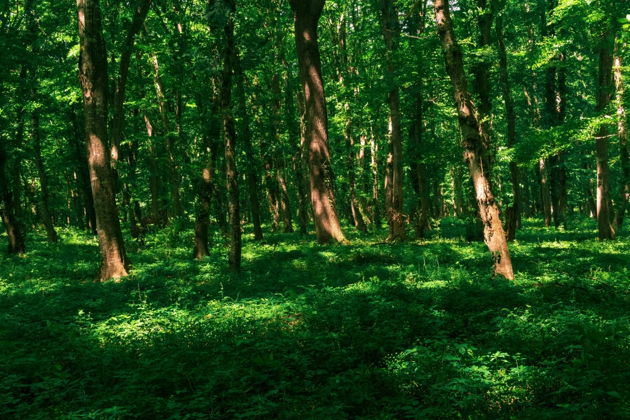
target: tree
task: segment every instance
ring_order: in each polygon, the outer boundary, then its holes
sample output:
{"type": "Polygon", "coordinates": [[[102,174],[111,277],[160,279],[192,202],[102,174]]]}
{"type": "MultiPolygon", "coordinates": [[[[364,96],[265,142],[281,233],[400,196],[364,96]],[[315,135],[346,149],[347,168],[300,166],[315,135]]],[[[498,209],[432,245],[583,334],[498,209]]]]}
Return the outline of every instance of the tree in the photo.
{"type": "Polygon", "coordinates": [[[332,186],[332,172],[328,142],[328,124],[319,50],[317,26],[326,0],[289,0],[293,12],[296,47],[305,100],[306,147],[308,151],[308,162],[310,174],[310,193],[316,230],[317,241],[324,243],[331,242],[345,242],[345,238],[341,228],[335,207],[335,201],[332,186]]]}
{"type": "Polygon", "coordinates": [[[493,257],[495,274],[501,275],[508,279],[513,279],[513,270],[505,234],[500,219],[500,212],[493,194],[487,170],[483,165],[484,159],[483,155],[487,149],[484,144],[480,130],[479,121],[468,93],[466,77],[463,62],[463,55],[455,37],[447,0],[434,0],[434,6],[438,32],[444,53],[446,70],[451,80],[455,102],[457,107],[458,120],[462,136],[462,145],[464,149],[464,158],[468,165],[475,191],[480,217],[483,223],[484,233],[484,239],[493,257]]]}
{"type": "Polygon", "coordinates": [[[107,57],[102,32],[99,0],[77,0],[80,47],[79,76],[83,92],[85,133],[88,153],[87,158],[96,217],[97,232],[101,254],[100,280],[104,281],[111,278],[116,279],[126,276],[130,267],[126,254],[114,194],[113,179],[110,166],[107,136],[107,57]]]}
{"type": "Polygon", "coordinates": [[[400,25],[398,21],[397,12],[393,0],[379,0],[379,4],[381,16],[381,26],[386,48],[385,61],[385,76],[388,86],[388,99],[389,113],[388,132],[389,146],[385,181],[386,199],[386,208],[389,230],[389,240],[405,239],[405,217],[402,212],[403,204],[403,181],[402,158],[401,123],[400,106],[400,95],[396,77],[396,67],[394,58],[398,45],[400,34],[400,25]]]}

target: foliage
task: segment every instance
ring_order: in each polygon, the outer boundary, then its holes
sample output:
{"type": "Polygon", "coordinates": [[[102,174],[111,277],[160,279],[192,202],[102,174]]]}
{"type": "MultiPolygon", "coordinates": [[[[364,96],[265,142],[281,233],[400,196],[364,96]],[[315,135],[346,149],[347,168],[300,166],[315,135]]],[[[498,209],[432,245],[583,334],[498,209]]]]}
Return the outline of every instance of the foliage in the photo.
{"type": "Polygon", "coordinates": [[[264,243],[245,242],[243,271],[238,276],[227,272],[218,246],[210,258],[200,262],[189,260],[188,234],[166,246],[168,231],[148,235],[146,245],[133,246],[134,274],[120,283],[96,283],[92,281],[98,257],[94,239],[74,230],[62,230],[63,244],[48,245],[40,233],[29,238],[31,252],[25,257],[0,257],[0,415],[4,418],[563,418],[629,417],[630,346],[629,241],[625,240],[603,245],[593,239],[593,222],[573,220],[575,230],[568,232],[540,228],[539,222],[529,221],[512,251],[517,277],[514,283],[488,277],[483,244],[463,242],[453,221],[443,223],[440,237],[420,243],[383,244],[377,235],[355,237],[351,246],[323,247],[287,234],[269,235],[264,243]]]}

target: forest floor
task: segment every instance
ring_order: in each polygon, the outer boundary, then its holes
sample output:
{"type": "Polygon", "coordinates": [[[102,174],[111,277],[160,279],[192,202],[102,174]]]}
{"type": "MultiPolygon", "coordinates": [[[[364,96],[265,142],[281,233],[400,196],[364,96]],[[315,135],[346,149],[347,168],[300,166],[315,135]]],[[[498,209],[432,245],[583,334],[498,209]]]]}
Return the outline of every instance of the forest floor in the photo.
{"type": "Polygon", "coordinates": [[[544,418],[630,418],[630,240],[627,233],[615,242],[597,242],[594,222],[582,221],[566,232],[543,228],[538,221],[528,221],[511,248],[517,278],[512,282],[490,276],[490,262],[484,243],[469,243],[459,238],[463,228],[451,219],[430,241],[387,244],[382,233],[351,237],[351,245],[321,246],[296,234],[268,234],[261,244],[246,235],[242,271],[238,276],[227,272],[223,246],[213,246],[213,256],[202,262],[191,260],[191,233],[175,234],[167,229],[147,236],[145,244],[128,243],[134,273],[122,282],[94,283],[99,259],[95,239],[81,232],[61,229],[61,244],[48,245],[43,234],[29,237],[30,252],[24,257],[0,256],[0,418],[261,418],[265,419],[544,418]]]}

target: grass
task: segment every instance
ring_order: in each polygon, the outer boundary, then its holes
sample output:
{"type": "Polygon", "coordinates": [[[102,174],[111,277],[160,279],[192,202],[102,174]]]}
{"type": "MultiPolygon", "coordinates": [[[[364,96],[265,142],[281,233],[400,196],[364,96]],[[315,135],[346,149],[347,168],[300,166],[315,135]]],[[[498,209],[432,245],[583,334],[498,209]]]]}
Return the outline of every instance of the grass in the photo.
{"type": "Polygon", "coordinates": [[[242,272],[238,276],[227,272],[223,246],[213,246],[213,255],[203,262],[191,261],[191,233],[158,232],[148,237],[144,245],[129,244],[134,273],[122,282],[99,284],[92,281],[99,265],[95,239],[73,230],[62,231],[63,243],[51,246],[40,233],[29,238],[30,252],[24,258],[0,256],[0,418],[139,418],[384,419],[447,418],[630,418],[630,241],[626,234],[616,242],[598,243],[590,223],[577,224],[575,230],[565,232],[542,228],[530,220],[511,249],[517,278],[511,282],[489,276],[490,261],[483,244],[459,240],[460,225],[447,220],[431,241],[385,244],[378,234],[351,237],[351,246],[321,246],[297,235],[269,234],[263,244],[246,237],[242,272]]]}

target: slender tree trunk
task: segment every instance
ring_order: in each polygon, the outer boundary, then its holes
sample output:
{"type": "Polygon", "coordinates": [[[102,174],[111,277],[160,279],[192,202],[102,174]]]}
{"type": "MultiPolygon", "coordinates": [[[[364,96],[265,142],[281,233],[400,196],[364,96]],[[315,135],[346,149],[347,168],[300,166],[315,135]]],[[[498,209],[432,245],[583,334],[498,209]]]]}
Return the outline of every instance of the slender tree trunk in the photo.
{"type": "MultiPolygon", "coordinates": [[[[346,98],[343,105],[346,116],[346,120],[344,126],[344,134],[347,151],[346,161],[347,163],[347,174],[349,193],[349,199],[350,211],[353,224],[358,231],[363,232],[367,230],[359,204],[356,191],[356,166],[355,162],[357,153],[355,151],[355,138],[353,134],[353,118],[350,106],[350,101],[346,98]]],[[[351,78],[354,72],[349,63],[346,32],[346,22],[343,14],[339,23],[338,38],[338,42],[340,53],[339,83],[343,86],[345,91],[350,91],[351,87],[351,78]]]]}
{"type": "MultiPolygon", "coordinates": [[[[492,157],[493,152],[489,145],[491,123],[490,123],[492,108],[492,92],[490,78],[490,63],[485,56],[474,65],[472,71],[474,78],[474,90],[479,99],[477,108],[485,149],[483,160],[489,174],[494,160],[492,157]]],[[[488,5],[488,0],[476,0],[477,10],[477,24],[479,32],[479,37],[477,43],[477,47],[481,49],[488,48],[491,44],[491,32],[493,17],[492,9],[488,5]]]]}
{"type": "Polygon", "coordinates": [[[39,208],[41,218],[47,234],[48,241],[54,243],[58,241],[58,237],[54,227],[54,223],[52,215],[50,211],[49,202],[49,198],[48,177],[44,166],[41,148],[41,142],[40,121],[38,111],[34,110],[31,115],[32,129],[32,136],[34,152],[35,163],[37,170],[41,189],[40,193],[39,208]]]}
{"type": "Polygon", "coordinates": [[[79,123],[77,114],[73,105],[69,112],[69,117],[72,122],[73,132],[71,138],[71,145],[73,149],[75,159],[77,163],[77,176],[78,190],[80,191],[83,200],[84,214],[87,226],[91,231],[93,235],[97,235],[96,224],[96,215],[89,177],[89,172],[87,164],[87,154],[84,134],[79,123]]]}
{"type": "Polygon", "coordinates": [[[491,186],[487,171],[483,164],[483,154],[486,149],[484,146],[478,120],[468,93],[462,53],[456,41],[448,6],[448,0],[435,0],[434,5],[438,30],[445,56],[446,69],[451,79],[458,115],[459,123],[463,138],[464,158],[468,164],[476,194],[480,216],[484,226],[484,239],[493,257],[495,274],[501,275],[508,279],[513,279],[513,270],[505,234],[501,222],[499,209],[493,195],[491,186]]]}
{"type": "Polygon", "coordinates": [[[300,142],[297,149],[294,154],[293,159],[293,167],[295,171],[295,180],[297,184],[298,204],[298,210],[300,222],[300,233],[305,236],[308,232],[308,222],[309,218],[308,209],[308,189],[307,180],[304,171],[307,166],[306,151],[306,111],[304,101],[304,92],[298,92],[297,97],[298,110],[300,115],[300,142]]]}
{"type": "Polygon", "coordinates": [[[127,30],[126,36],[122,48],[118,71],[118,77],[115,83],[113,99],[113,110],[114,114],[111,123],[111,164],[114,169],[119,158],[119,150],[124,128],[124,110],[123,108],[129,67],[131,60],[131,56],[136,36],[142,28],[145,19],[151,6],[152,0],[137,0],[135,5],[133,18],[131,23],[127,30]]]}
{"type": "Polygon", "coordinates": [[[389,240],[404,240],[406,236],[405,227],[405,216],[403,212],[403,190],[402,149],[400,103],[400,96],[394,60],[394,55],[398,47],[398,39],[400,35],[400,27],[396,10],[393,0],[379,0],[381,15],[381,26],[386,48],[385,61],[386,74],[385,78],[388,86],[389,124],[389,148],[387,161],[385,185],[387,214],[389,229],[389,240]]]}
{"type": "Polygon", "coordinates": [[[176,144],[175,135],[171,132],[164,86],[160,74],[159,64],[157,55],[153,54],[151,58],[154,72],[154,82],[163,134],[166,139],[166,150],[168,162],[168,170],[170,189],[170,193],[172,204],[172,217],[179,218],[183,216],[184,210],[181,201],[180,187],[181,181],[181,176],[178,169],[176,155],[176,144]]]}
{"type": "Polygon", "coordinates": [[[317,240],[322,243],[333,242],[345,242],[335,207],[334,193],[332,187],[332,176],[330,155],[328,147],[328,135],[327,118],[324,88],[321,72],[321,64],[317,36],[317,28],[325,0],[289,0],[294,17],[296,47],[305,100],[306,120],[306,137],[310,175],[311,202],[313,209],[317,240]]]}
{"type": "Polygon", "coordinates": [[[370,132],[370,164],[372,179],[372,183],[371,212],[371,218],[377,229],[381,227],[381,215],[379,205],[379,182],[378,149],[378,144],[373,132],[370,132]]]}
{"type": "MultiPolygon", "coordinates": [[[[517,143],[516,130],[516,116],[514,102],[511,91],[506,49],[504,41],[502,17],[498,16],[496,20],[495,25],[497,40],[499,63],[499,75],[503,99],[505,106],[505,115],[507,126],[507,146],[513,149],[517,143]]],[[[520,184],[519,169],[515,160],[510,160],[510,174],[512,186],[512,193],[513,197],[511,205],[507,208],[506,232],[508,241],[513,241],[517,230],[520,212],[520,184]]]]}
{"type": "Polygon", "coordinates": [[[8,239],[8,253],[20,255],[26,252],[23,229],[19,216],[19,212],[15,204],[13,192],[11,188],[10,178],[7,172],[7,162],[8,158],[7,154],[6,145],[0,141],[0,199],[3,205],[0,211],[0,215],[6,231],[8,239]]]}
{"type": "Polygon", "coordinates": [[[422,92],[417,92],[417,96],[415,110],[416,110],[410,130],[410,147],[413,151],[412,155],[415,162],[415,170],[411,172],[415,174],[415,183],[417,186],[416,190],[418,197],[418,214],[416,219],[415,234],[416,238],[420,239],[425,237],[427,231],[431,229],[430,220],[430,215],[431,211],[430,207],[430,186],[428,180],[428,175],[426,165],[423,161],[424,157],[422,153],[424,147],[423,143],[424,137],[423,118],[423,113],[422,92]]]}
{"type": "MultiPolygon", "coordinates": [[[[615,239],[615,233],[611,221],[609,203],[609,173],[608,158],[609,132],[606,126],[602,126],[599,130],[596,137],[597,191],[597,211],[598,233],[599,239],[604,240],[610,240],[615,239]]],[[[600,113],[604,113],[611,100],[611,94],[613,90],[613,56],[612,52],[614,39],[611,33],[607,33],[599,46],[599,67],[597,89],[597,99],[596,110],[600,113]]]]}
{"type": "Polygon", "coordinates": [[[551,226],[552,216],[551,196],[549,182],[548,170],[547,163],[547,159],[541,158],[539,160],[540,187],[541,199],[541,204],[543,212],[544,225],[547,227],[551,226]]]}
{"type": "MultiPolygon", "coordinates": [[[[284,158],[281,146],[270,158],[273,169],[271,176],[275,173],[275,178],[269,181],[274,184],[276,198],[275,196],[278,215],[282,220],[285,233],[293,232],[291,208],[289,198],[288,191],[284,174],[284,158]]],[[[272,115],[272,123],[276,144],[281,145],[280,127],[282,123],[281,108],[281,98],[280,83],[278,75],[273,75],[271,79],[271,91],[273,96],[272,115]]]]}
{"type": "Polygon", "coordinates": [[[251,209],[254,234],[254,240],[263,240],[263,233],[261,225],[261,220],[260,201],[258,193],[259,188],[258,181],[258,162],[255,155],[252,143],[252,134],[250,128],[249,112],[247,108],[245,90],[245,78],[240,63],[240,58],[236,50],[234,59],[235,65],[236,86],[238,98],[238,108],[241,119],[240,127],[241,139],[248,162],[246,170],[246,177],[248,188],[248,196],[251,209]]]}
{"type": "Polygon", "coordinates": [[[307,188],[304,173],[305,164],[304,151],[305,142],[304,105],[301,93],[297,93],[298,101],[297,99],[298,108],[295,107],[293,100],[294,90],[292,81],[293,77],[288,62],[284,61],[285,68],[287,69],[287,76],[285,88],[285,120],[287,124],[289,135],[289,140],[293,150],[292,163],[297,188],[298,216],[300,233],[303,235],[307,234],[308,220],[307,199],[307,188]],[[299,125],[295,122],[296,108],[299,114],[299,125]]]}
{"type": "Polygon", "coordinates": [[[223,0],[228,9],[228,14],[224,29],[225,42],[224,49],[224,61],[223,78],[220,92],[221,110],[223,121],[225,156],[226,184],[228,199],[228,211],[229,243],[228,260],[230,269],[234,271],[240,270],[241,260],[241,234],[238,180],[238,175],[236,165],[236,135],[231,107],[232,106],[231,93],[233,81],[234,63],[236,48],[234,38],[234,19],[235,7],[234,0],[223,0]]]}
{"type": "Polygon", "coordinates": [[[102,33],[99,0],[77,0],[80,44],[80,54],[79,73],[84,99],[85,132],[88,146],[88,165],[90,174],[91,186],[96,212],[97,230],[102,260],[100,274],[101,282],[110,278],[116,279],[127,275],[129,266],[125,251],[114,194],[113,182],[109,160],[109,150],[107,142],[107,58],[102,33]]]}
{"type": "Polygon", "coordinates": [[[459,164],[457,164],[452,167],[451,171],[451,175],[453,180],[453,204],[456,217],[462,217],[466,214],[463,194],[462,177],[461,169],[459,164]]]}
{"type": "Polygon", "coordinates": [[[616,45],[616,51],[614,63],[614,75],[616,95],[617,121],[617,134],[619,139],[620,155],[620,160],[622,172],[622,179],[619,200],[619,204],[616,215],[617,232],[621,230],[630,195],[630,162],[628,148],[628,137],[626,123],[626,116],[624,104],[624,87],[622,75],[622,62],[620,40],[616,45]]]}

